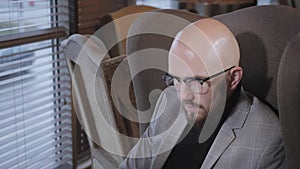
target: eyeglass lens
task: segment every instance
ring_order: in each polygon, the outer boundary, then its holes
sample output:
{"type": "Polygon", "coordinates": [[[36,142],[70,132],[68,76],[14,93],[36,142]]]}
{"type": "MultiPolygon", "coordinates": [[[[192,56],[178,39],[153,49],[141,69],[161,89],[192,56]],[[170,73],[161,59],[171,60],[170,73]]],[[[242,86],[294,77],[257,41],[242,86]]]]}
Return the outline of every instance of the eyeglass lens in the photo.
{"type": "Polygon", "coordinates": [[[175,78],[174,79],[174,85],[178,91],[179,90],[180,90],[181,85],[184,83],[192,92],[200,94],[204,94],[208,92],[208,90],[209,86],[207,82],[205,82],[201,84],[198,80],[194,79],[183,80],[179,80],[175,78]]]}

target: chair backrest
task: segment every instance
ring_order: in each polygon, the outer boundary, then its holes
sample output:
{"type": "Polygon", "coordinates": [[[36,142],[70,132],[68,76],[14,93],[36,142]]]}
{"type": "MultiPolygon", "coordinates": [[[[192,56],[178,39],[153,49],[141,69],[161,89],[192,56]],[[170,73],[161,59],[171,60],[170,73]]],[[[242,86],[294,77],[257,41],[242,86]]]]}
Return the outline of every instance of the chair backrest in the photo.
{"type": "MultiPolygon", "coordinates": [[[[270,5],[268,6],[258,6],[246,8],[229,13],[212,17],[222,22],[231,30],[236,37],[240,46],[241,56],[240,64],[244,69],[242,84],[246,90],[254,94],[262,100],[275,111],[278,112],[278,105],[281,105],[279,110],[280,120],[282,120],[284,140],[286,144],[292,144],[291,146],[287,145],[287,158],[292,157],[293,163],[288,161],[290,168],[296,168],[297,159],[293,159],[294,157],[299,159],[300,150],[296,142],[300,139],[300,137],[296,131],[299,127],[293,129],[293,134],[287,131],[295,126],[287,120],[293,117],[289,117],[290,111],[298,114],[294,120],[295,124],[299,117],[299,93],[295,92],[294,89],[298,90],[299,79],[294,82],[292,88],[284,89],[291,91],[282,92],[280,102],[285,101],[285,103],[278,103],[277,83],[279,66],[285,49],[288,44],[291,40],[300,30],[300,13],[299,9],[283,6],[270,5]],[[294,93],[295,95],[293,103],[290,99],[286,100],[286,97],[290,97],[288,93],[294,93]],[[285,107],[292,105],[289,109],[285,107]],[[293,150],[293,147],[298,148],[293,150]]],[[[154,61],[157,55],[152,52],[139,54],[139,57],[130,57],[134,52],[138,56],[138,51],[150,48],[156,48],[165,50],[169,50],[173,38],[156,33],[144,33],[144,34],[133,36],[128,39],[127,47],[127,51],[129,58],[129,64],[132,71],[133,81],[136,98],[137,107],[139,111],[151,110],[152,106],[149,100],[150,93],[155,89],[163,89],[164,85],[161,81],[160,77],[165,69],[167,71],[167,52],[159,57],[159,62],[165,67],[161,70],[153,69],[149,68],[142,71],[139,70],[144,59],[148,61],[147,57],[152,57],[154,61]]],[[[169,21],[165,21],[153,14],[145,14],[136,21],[131,28],[129,34],[134,34],[131,32],[143,32],[143,30],[149,29],[149,25],[171,25],[169,21]]],[[[169,13],[186,19],[190,22],[203,18],[194,14],[175,10],[159,10],[155,12],[165,13],[169,13]]],[[[299,62],[292,69],[284,74],[292,73],[299,67],[299,62]]],[[[285,62],[290,63],[296,61],[296,56],[290,58],[285,62]]],[[[286,87],[287,80],[284,80],[281,85],[286,87]]],[[[184,24],[179,26],[175,24],[170,28],[177,26],[183,28],[184,24]]],[[[293,49],[299,51],[299,45],[293,49]]],[[[294,74],[287,77],[292,80],[294,74]]],[[[172,31],[170,32],[176,34],[179,30],[172,31]]],[[[157,30],[162,30],[160,26],[157,30]]],[[[294,55],[300,53],[293,52],[294,55]]],[[[146,123],[143,129],[148,125],[146,123]]]]}
{"type": "MultiPolygon", "coordinates": [[[[117,57],[121,55],[126,55],[126,43],[128,35],[129,30],[131,26],[135,21],[139,17],[144,13],[157,9],[157,8],[149,6],[141,5],[133,5],[126,7],[112,13],[102,16],[99,21],[97,31],[93,34],[96,36],[103,42],[111,58],[117,57]]],[[[138,137],[140,134],[135,131],[137,127],[127,127],[126,129],[129,136],[138,137]]],[[[129,95],[132,105],[135,106],[135,98],[133,99],[134,92],[131,90],[132,86],[130,86],[130,89],[126,90],[124,95],[127,96],[129,95]]],[[[126,121],[122,124],[118,123],[118,125],[128,126],[128,124],[135,125],[135,122],[128,122],[132,119],[128,119],[121,117],[117,117],[122,119],[126,121]]],[[[133,110],[131,105],[126,105],[128,109],[133,110]]],[[[113,108],[116,112],[116,108],[113,104],[113,108]]],[[[122,128],[124,127],[119,127],[122,128]]]]}
{"type": "Polygon", "coordinates": [[[252,6],[254,6],[257,4],[257,0],[209,0],[179,0],[179,9],[186,9],[190,11],[195,12],[203,16],[205,16],[209,17],[226,13],[236,10],[252,6]]]}
{"type": "Polygon", "coordinates": [[[282,126],[283,134],[284,138],[286,155],[287,161],[287,168],[292,169],[299,167],[300,159],[300,143],[299,145],[300,137],[300,131],[299,133],[300,125],[300,88],[299,90],[300,81],[300,29],[298,35],[293,38],[288,45],[285,50],[283,56],[281,60],[280,67],[278,75],[278,84],[277,88],[278,94],[278,103],[280,119],[282,126]]]}
{"type": "Polygon", "coordinates": [[[167,71],[168,51],[175,36],[178,32],[190,23],[199,19],[203,18],[202,16],[185,11],[168,9],[158,10],[146,13],[137,19],[131,27],[128,34],[127,45],[127,55],[132,77],[137,109],[139,114],[140,122],[140,133],[142,134],[147,127],[151,118],[153,110],[161,90],[162,90],[166,87],[161,77],[167,71]]]}
{"type": "Polygon", "coordinates": [[[299,131],[300,128],[298,120],[300,120],[299,97],[299,91],[297,94],[297,88],[299,85],[299,71],[297,72],[299,65],[299,36],[291,42],[300,30],[300,10],[284,6],[258,6],[214,17],[229,27],[236,36],[240,46],[241,54],[241,65],[244,70],[243,80],[242,83],[245,88],[263,100],[275,111],[279,110],[279,118],[281,122],[288,169],[298,168],[300,157],[300,149],[299,142],[300,138],[299,131]],[[285,50],[286,46],[290,49],[285,50]]]}
{"type": "Polygon", "coordinates": [[[139,137],[139,128],[138,124],[130,120],[135,119],[136,113],[131,110],[128,105],[128,99],[123,98],[129,95],[129,99],[134,105],[135,99],[132,90],[126,90],[122,91],[123,84],[127,79],[130,84],[130,74],[126,57],[124,54],[125,50],[124,44],[126,41],[128,30],[132,23],[144,12],[158,8],[146,6],[138,6],[134,5],[122,9],[113,13],[108,14],[100,18],[99,22],[99,26],[96,32],[91,36],[85,36],[77,34],[71,36],[66,40],[62,42],[63,49],[67,62],[70,74],[72,78],[72,93],[74,106],[79,120],[82,126],[88,135],[92,156],[93,166],[102,163],[105,156],[112,157],[116,162],[120,162],[121,156],[127,154],[137,140],[130,138],[135,137],[139,137]],[[122,67],[121,79],[114,78],[115,73],[119,67],[122,67]],[[103,153],[109,149],[112,154],[103,153]],[[121,87],[117,91],[112,87],[121,87]],[[113,80],[120,85],[113,85],[113,80]],[[97,159],[100,151],[101,157],[97,159]],[[127,116],[123,117],[124,113],[127,116]]]}
{"type": "Polygon", "coordinates": [[[269,6],[259,6],[246,8],[230,13],[217,16],[214,18],[226,24],[236,37],[240,46],[241,58],[240,63],[244,71],[242,83],[245,89],[251,92],[264,101],[275,111],[278,109],[276,85],[277,86],[278,71],[281,58],[285,48],[291,39],[293,37],[300,31],[300,10],[289,7],[276,5],[271,5],[269,6]]]}
{"type": "Polygon", "coordinates": [[[142,13],[153,10],[157,9],[157,8],[149,6],[141,5],[132,5],[121,9],[112,13],[109,13],[100,17],[95,31],[95,35],[99,37],[104,43],[109,51],[110,57],[115,57],[126,54],[126,39],[128,32],[129,29],[131,25],[142,13]]]}

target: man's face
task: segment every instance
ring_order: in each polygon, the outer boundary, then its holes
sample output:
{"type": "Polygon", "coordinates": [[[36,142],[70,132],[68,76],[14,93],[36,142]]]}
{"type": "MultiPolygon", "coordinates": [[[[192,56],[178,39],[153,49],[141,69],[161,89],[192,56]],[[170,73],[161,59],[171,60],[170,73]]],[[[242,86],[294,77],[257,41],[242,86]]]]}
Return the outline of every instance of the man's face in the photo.
{"type": "MultiPolygon", "coordinates": [[[[206,71],[205,67],[201,61],[200,57],[196,55],[193,51],[181,43],[174,43],[171,48],[169,62],[169,73],[172,75],[182,79],[193,77],[202,78],[202,79],[208,77],[207,71],[206,71]]],[[[177,86],[178,96],[181,101],[183,109],[186,110],[188,117],[194,119],[197,125],[201,125],[204,123],[210,109],[212,99],[211,88],[211,81],[206,81],[204,85],[208,85],[208,91],[200,94],[192,90],[191,87],[182,82],[177,86]]]]}

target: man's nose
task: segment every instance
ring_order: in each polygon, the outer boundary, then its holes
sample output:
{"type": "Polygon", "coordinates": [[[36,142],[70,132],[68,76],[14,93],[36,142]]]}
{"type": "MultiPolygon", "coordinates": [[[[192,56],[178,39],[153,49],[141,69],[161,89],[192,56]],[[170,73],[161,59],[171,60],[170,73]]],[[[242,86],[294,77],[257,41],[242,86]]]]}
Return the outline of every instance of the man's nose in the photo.
{"type": "Polygon", "coordinates": [[[188,88],[185,84],[181,84],[180,89],[180,94],[181,100],[193,100],[194,98],[194,94],[189,87],[188,88]]]}

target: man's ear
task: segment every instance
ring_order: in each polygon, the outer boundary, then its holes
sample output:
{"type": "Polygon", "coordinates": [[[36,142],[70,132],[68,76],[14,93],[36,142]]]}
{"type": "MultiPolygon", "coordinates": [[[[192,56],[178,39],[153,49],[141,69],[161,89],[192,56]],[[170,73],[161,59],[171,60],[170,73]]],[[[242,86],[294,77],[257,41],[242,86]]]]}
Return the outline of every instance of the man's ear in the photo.
{"type": "Polygon", "coordinates": [[[229,73],[231,81],[230,80],[230,84],[229,88],[232,90],[235,90],[240,82],[242,78],[243,72],[242,68],[238,66],[237,66],[233,68],[232,68],[229,73]]]}

